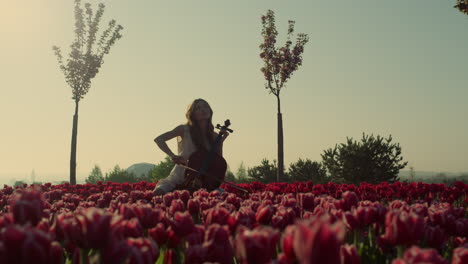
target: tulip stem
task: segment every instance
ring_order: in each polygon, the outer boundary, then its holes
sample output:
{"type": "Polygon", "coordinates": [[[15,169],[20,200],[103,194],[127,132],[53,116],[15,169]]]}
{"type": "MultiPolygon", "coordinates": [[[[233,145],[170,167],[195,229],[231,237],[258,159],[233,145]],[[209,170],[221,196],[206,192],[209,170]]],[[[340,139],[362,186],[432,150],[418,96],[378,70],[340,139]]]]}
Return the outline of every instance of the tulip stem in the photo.
{"type": "Polygon", "coordinates": [[[88,262],[88,255],[89,251],[88,249],[80,248],[81,263],[83,264],[87,264],[88,262]]]}
{"type": "Polygon", "coordinates": [[[398,258],[402,258],[403,256],[404,250],[404,246],[400,245],[398,245],[397,248],[397,254],[398,258]]]}

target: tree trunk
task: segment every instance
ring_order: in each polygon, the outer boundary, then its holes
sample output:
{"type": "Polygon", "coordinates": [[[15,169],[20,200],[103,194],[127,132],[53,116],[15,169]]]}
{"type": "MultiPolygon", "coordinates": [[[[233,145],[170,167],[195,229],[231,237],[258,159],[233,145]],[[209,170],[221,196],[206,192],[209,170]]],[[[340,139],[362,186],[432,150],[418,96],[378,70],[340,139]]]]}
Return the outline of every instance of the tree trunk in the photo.
{"type": "Polygon", "coordinates": [[[73,119],[72,137],[71,146],[70,170],[70,184],[75,185],[76,185],[76,157],[77,137],[78,117],[78,105],[79,101],[77,99],[75,102],[75,113],[73,119]]]}
{"type": "Polygon", "coordinates": [[[284,161],[283,140],[283,133],[282,116],[280,106],[280,101],[279,94],[277,95],[278,111],[277,115],[278,127],[278,142],[277,140],[278,148],[278,165],[277,178],[277,182],[284,178],[284,161]]]}

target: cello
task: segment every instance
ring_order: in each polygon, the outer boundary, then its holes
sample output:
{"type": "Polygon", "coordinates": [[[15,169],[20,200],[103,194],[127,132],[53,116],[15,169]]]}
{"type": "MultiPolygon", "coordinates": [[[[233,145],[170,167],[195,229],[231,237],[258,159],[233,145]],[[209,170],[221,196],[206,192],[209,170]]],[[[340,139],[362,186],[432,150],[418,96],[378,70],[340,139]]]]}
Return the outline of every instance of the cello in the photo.
{"type": "MultiPolygon", "coordinates": [[[[212,191],[218,188],[223,183],[246,192],[246,190],[235,185],[224,182],[227,166],[226,160],[215,151],[221,143],[222,137],[222,133],[219,133],[215,139],[209,151],[203,150],[198,150],[190,155],[187,165],[178,165],[186,168],[184,181],[176,186],[176,189],[181,190],[187,190],[191,193],[201,188],[205,188],[209,191],[212,191]]],[[[233,130],[228,127],[232,124],[228,118],[221,127],[218,123],[215,127],[221,131],[227,131],[233,134],[233,130]]]]}

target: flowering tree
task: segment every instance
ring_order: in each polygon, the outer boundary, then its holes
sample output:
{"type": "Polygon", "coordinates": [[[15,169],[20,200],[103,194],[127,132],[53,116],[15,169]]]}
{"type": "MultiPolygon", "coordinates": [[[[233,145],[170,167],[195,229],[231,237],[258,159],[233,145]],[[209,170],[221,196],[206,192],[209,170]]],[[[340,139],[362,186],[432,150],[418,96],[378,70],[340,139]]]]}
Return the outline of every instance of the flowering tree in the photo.
{"type": "Polygon", "coordinates": [[[457,4],[454,7],[459,9],[459,11],[467,15],[468,15],[468,0],[457,0],[457,4]]]}
{"type": "Polygon", "coordinates": [[[119,32],[124,28],[120,25],[117,25],[115,20],[110,21],[107,28],[102,34],[96,45],[96,36],[98,29],[99,23],[104,12],[105,5],[100,3],[97,11],[94,15],[90,2],[85,4],[85,11],[81,6],[81,0],[75,0],[75,39],[71,45],[71,51],[65,64],[60,48],[56,46],[52,46],[57,57],[60,68],[64,74],[67,83],[72,89],[72,98],[75,102],[75,111],[73,121],[70,166],[70,184],[76,184],[76,154],[77,136],[78,114],[78,108],[79,102],[88,91],[91,84],[91,79],[95,77],[103,63],[103,59],[104,55],[109,53],[111,46],[123,36],[119,32]]]}
{"type": "Polygon", "coordinates": [[[277,99],[278,140],[278,164],[277,181],[283,177],[284,171],[283,133],[281,108],[280,107],[280,92],[293,73],[302,63],[302,54],[304,50],[304,45],[309,41],[307,34],[301,33],[297,34],[296,43],[293,48],[291,38],[293,37],[295,21],[288,20],[288,27],[287,40],[285,46],[278,49],[275,46],[278,33],[276,29],[274,11],[268,10],[266,15],[261,16],[263,43],[259,46],[261,50],[260,57],[264,60],[264,65],[261,69],[266,80],[265,87],[271,93],[275,95],[277,99]]]}

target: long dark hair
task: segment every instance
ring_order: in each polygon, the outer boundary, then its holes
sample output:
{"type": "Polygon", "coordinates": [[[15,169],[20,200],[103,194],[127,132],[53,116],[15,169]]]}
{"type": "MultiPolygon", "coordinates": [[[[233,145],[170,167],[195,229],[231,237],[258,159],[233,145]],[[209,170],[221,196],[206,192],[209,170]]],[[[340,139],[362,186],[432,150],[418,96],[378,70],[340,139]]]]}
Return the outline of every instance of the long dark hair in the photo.
{"type": "Polygon", "coordinates": [[[207,102],[203,99],[196,99],[189,105],[186,112],[187,124],[190,129],[190,134],[193,142],[197,150],[203,150],[210,151],[206,147],[206,141],[210,147],[214,140],[214,127],[212,121],[213,112],[211,108],[207,102]],[[195,107],[199,102],[203,102],[207,104],[209,108],[210,112],[210,117],[208,121],[208,126],[205,135],[202,135],[198,121],[194,117],[195,107]]]}

